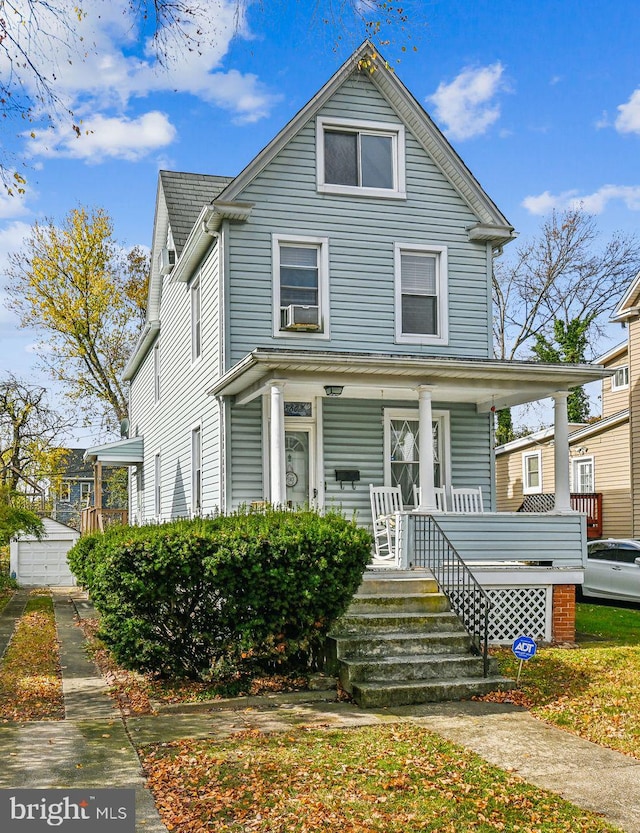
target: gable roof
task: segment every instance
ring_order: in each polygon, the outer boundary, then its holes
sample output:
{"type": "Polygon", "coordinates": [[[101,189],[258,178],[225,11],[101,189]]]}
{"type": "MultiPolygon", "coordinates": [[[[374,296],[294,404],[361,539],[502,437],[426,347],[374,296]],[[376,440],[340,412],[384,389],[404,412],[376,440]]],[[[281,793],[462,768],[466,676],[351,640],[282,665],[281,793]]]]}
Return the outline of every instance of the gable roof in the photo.
{"type": "Polygon", "coordinates": [[[399,79],[371,42],[365,41],[346,61],[331,78],[279,133],[222,192],[221,197],[224,201],[232,201],[238,198],[241,192],[324,105],[353,73],[364,72],[420,143],[436,165],[479,219],[476,235],[471,230],[471,235],[477,239],[493,240],[497,243],[506,243],[515,236],[513,227],[482,188],[471,172],[420,104],[399,79]],[[376,56],[374,72],[360,68],[361,63],[372,54],[376,56]]]}
{"type": "Polygon", "coordinates": [[[231,177],[170,171],[162,170],[159,174],[160,185],[164,198],[168,219],[168,223],[171,228],[177,256],[181,254],[187,239],[203,207],[211,203],[225,188],[232,181],[231,177]]]}
{"type": "Polygon", "coordinates": [[[632,281],[627,291],[618,305],[611,318],[612,322],[624,322],[627,318],[637,317],[640,312],[640,271],[632,281]]]}

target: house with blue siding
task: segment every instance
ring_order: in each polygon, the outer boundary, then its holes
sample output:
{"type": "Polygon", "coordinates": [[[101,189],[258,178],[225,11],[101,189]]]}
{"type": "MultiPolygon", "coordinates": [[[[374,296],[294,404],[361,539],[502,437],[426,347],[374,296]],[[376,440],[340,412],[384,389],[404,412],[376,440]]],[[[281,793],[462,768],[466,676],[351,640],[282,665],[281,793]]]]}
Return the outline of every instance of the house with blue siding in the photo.
{"type": "Polygon", "coordinates": [[[592,365],[553,365],[495,360],[492,345],[492,264],[516,232],[399,77],[378,57],[373,73],[365,64],[374,47],[365,42],[243,171],[235,177],[160,171],[152,243],[152,265],[146,326],[124,373],[131,384],[128,438],[87,451],[87,460],[131,465],[130,522],[145,523],[264,504],[337,508],[371,525],[370,484],[400,486],[404,503],[393,570],[416,568],[416,518],[431,516],[495,601],[493,641],[506,642],[523,632],[548,641],[571,639],[571,624],[554,615],[554,599],[565,603],[582,577],[586,540],[584,516],[570,510],[566,402],[568,389],[602,377],[606,371],[592,365]],[[494,410],[551,396],[555,402],[555,506],[549,514],[496,513],[493,430],[494,410]],[[438,511],[436,488],[480,487],[485,511],[471,514],[438,511]]]}

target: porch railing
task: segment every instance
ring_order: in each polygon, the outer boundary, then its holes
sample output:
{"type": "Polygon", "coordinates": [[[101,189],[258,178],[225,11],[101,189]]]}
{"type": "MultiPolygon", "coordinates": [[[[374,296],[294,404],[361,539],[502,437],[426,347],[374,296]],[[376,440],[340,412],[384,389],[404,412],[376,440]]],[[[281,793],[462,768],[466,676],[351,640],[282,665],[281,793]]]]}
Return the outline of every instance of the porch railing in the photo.
{"type": "Polygon", "coordinates": [[[88,507],[81,510],[81,535],[89,534],[93,532],[103,531],[110,526],[121,524],[125,526],[128,522],[128,511],[125,509],[110,509],[102,508],[88,507]]]}
{"type": "MultiPolygon", "coordinates": [[[[603,498],[602,493],[570,493],[570,500],[571,510],[586,514],[587,532],[588,539],[597,539],[602,537],[603,519],[603,498]]],[[[554,493],[539,493],[525,496],[517,512],[545,512],[553,510],[555,497],[554,493]]]]}
{"type": "Polygon", "coordinates": [[[488,676],[488,643],[489,615],[492,604],[487,594],[475,578],[434,518],[429,515],[416,515],[414,519],[413,540],[413,560],[408,566],[419,568],[428,568],[433,574],[441,590],[448,598],[452,609],[460,618],[471,637],[474,650],[483,657],[484,669],[484,677],[488,676]]]}

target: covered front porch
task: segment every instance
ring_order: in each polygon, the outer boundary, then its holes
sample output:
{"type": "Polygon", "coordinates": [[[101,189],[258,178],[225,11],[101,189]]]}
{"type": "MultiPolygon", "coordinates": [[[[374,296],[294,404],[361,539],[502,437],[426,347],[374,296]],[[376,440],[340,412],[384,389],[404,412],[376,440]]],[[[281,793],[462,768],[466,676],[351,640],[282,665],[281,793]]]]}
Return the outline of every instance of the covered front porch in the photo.
{"type": "Polygon", "coordinates": [[[126,525],[129,520],[129,513],[127,509],[111,508],[104,506],[103,472],[105,467],[142,467],[144,460],[143,437],[129,438],[125,437],[118,442],[97,446],[87,449],[84,455],[84,459],[93,464],[94,478],[94,505],[83,508],[81,514],[81,535],[89,534],[98,531],[103,532],[108,526],[116,524],[126,525]]]}

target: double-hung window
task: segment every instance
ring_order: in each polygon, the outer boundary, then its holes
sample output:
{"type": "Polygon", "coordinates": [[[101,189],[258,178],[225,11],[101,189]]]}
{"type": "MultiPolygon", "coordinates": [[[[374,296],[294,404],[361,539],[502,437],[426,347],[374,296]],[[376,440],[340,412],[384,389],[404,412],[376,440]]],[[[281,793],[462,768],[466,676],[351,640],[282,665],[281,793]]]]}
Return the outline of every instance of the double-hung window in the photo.
{"type": "Polygon", "coordinates": [[[542,468],[541,451],[528,452],[524,453],[522,457],[523,473],[523,494],[531,494],[542,493],[542,468]]]}
{"type": "Polygon", "coordinates": [[[611,390],[614,391],[629,388],[629,369],[627,365],[617,368],[611,379],[611,390]]]}
{"type": "Polygon", "coordinates": [[[397,343],[446,344],[448,339],[448,302],[447,251],[446,247],[396,243],[395,248],[395,285],[396,339],[397,343]]]}
{"type": "Polygon", "coordinates": [[[156,453],[154,459],[154,514],[157,519],[161,516],[161,458],[160,453],[156,453]]]}
{"type": "Polygon", "coordinates": [[[288,236],[273,234],[273,259],[274,335],[314,335],[324,338],[328,338],[328,238],[288,236]]]}
{"type": "Polygon", "coordinates": [[[153,353],[154,390],[154,400],[157,404],[160,400],[160,343],[156,342],[154,346],[153,353]]]}
{"type": "Polygon", "coordinates": [[[342,118],[333,119],[322,117],[317,119],[317,174],[318,190],[322,192],[398,198],[406,198],[405,174],[404,127],[400,124],[351,120],[342,118]]]}

